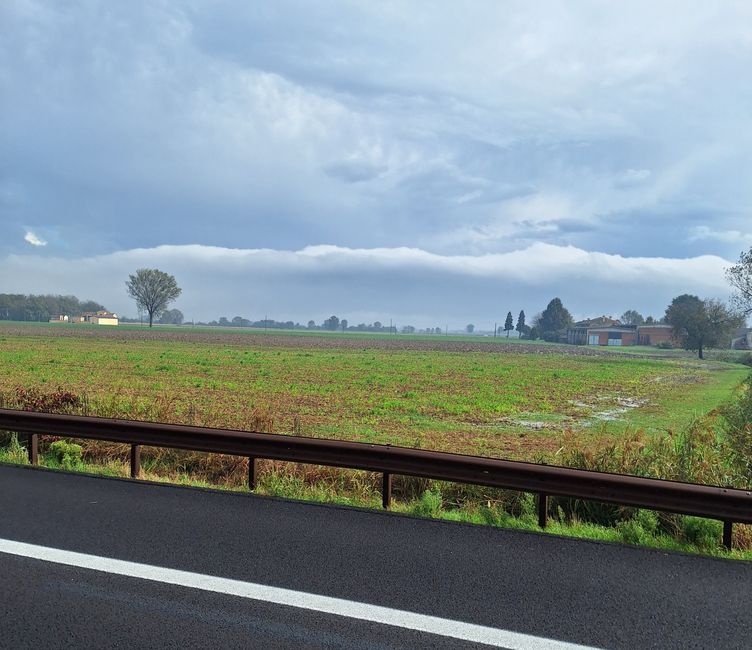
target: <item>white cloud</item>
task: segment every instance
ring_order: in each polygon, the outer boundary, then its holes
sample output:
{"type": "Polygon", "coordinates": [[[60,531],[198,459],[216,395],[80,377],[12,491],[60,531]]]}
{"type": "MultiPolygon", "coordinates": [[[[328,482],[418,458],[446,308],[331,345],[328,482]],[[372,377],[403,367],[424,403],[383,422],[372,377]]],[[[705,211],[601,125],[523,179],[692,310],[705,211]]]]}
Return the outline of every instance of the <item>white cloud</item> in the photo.
{"type": "Polygon", "coordinates": [[[688,239],[691,242],[712,240],[730,244],[737,244],[741,247],[752,245],[752,232],[743,232],[736,230],[714,230],[706,226],[698,226],[691,229],[688,239]]]}
{"type": "Polygon", "coordinates": [[[588,251],[571,246],[557,246],[539,243],[512,252],[477,255],[439,255],[415,247],[356,249],[327,245],[305,247],[297,251],[265,249],[234,249],[196,245],[127,250],[101,256],[67,260],[30,255],[12,255],[0,260],[0,292],[69,293],[100,301],[120,313],[135,313],[125,293],[125,278],[138,267],[156,267],[175,275],[184,291],[177,306],[190,318],[205,319],[239,315],[258,318],[266,314],[284,320],[318,320],[334,313],[354,321],[392,317],[418,325],[493,321],[503,311],[524,309],[531,315],[543,309],[550,298],[558,295],[575,315],[618,314],[630,307],[659,316],[673,297],[684,292],[723,297],[729,292],[723,276],[729,261],[713,256],[677,259],[655,257],[631,258],[588,251]]]}
{"type": "Polygon", "coordinates": [[[28,230],[24,236],[24,240],[33,246],[38,247],[42,247],[46,246],[48,242],[44,240],[39,237],[32,231],[28,230]]]}

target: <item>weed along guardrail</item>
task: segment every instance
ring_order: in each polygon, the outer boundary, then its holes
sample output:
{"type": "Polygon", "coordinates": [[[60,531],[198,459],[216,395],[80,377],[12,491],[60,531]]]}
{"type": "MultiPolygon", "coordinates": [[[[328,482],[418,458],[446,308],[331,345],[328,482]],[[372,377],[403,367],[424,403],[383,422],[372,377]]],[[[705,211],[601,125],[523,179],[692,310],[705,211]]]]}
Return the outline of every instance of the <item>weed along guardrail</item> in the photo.
{"type": "Polygon", "coordinates": [[[131,476],[136,479],[140,472],[140,446],[152,446],[249,457],[249,488],[256,489],[257,459],[279,460],[378,472],[383,476],[382,502],[385,509],[391,504],[392,475],[405,475],[535,493],[538,497],[538,522],[541,529],[546,526],[549,496],[576,498],[723,520],[723,545],[731,549],[733,523],[752,524],[752,492],[742,490],[496,459],[381,445],[242,431],[0,409],[0,429],[27,434],[30,464],[38,464],[38,436],[45,435],[92,439],[131,444],[131,476]]]}

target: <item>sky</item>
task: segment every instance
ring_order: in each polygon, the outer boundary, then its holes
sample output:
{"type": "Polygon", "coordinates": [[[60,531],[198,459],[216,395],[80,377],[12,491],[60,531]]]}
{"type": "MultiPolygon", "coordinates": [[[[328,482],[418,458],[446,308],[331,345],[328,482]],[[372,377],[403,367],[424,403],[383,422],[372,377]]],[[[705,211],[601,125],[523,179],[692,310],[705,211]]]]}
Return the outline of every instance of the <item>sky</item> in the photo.
{"type": "Polygon", "coordinates": [[[425,326],[490,328],[510,311],[535,314],[557,295],[575,316],[619,315],[628,308],[660,317],[673,296],[728,297],[724,272],[752,243],[752,4],[746,1],[523,2],[505,1],[360,2],[136,0],[126,2],[4,0],[0,5],[0,292],[72,294],[103,303],[120,314],[137,314],[124,282],[138,267],[158,268],[174,275],[184,292],[175,304],[190,320],[243,317],[308,322],[335,314],[354,323],[378,320],[425,326]]]}

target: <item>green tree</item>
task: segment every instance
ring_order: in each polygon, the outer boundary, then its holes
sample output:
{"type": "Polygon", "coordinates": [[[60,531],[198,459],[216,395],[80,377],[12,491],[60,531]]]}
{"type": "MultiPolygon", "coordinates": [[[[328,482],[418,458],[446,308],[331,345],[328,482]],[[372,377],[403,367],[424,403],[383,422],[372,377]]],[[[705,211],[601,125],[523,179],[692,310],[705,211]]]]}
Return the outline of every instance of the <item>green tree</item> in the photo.
{"type": "Polygon", "coordinates": [[[558,297],[551,300],[544,311],[543,311],[535,324],[539,331],[542,338],[547,341],[558,341],[560,337],[573,321],[571,314],[563,305],[558,297]]]}
{"type": "Polygon", "coordinates": [[[515,328],[518,332],[521,338],[525,333],[527,327],[525,322],[526,318],[524,310],[521,310],[518,316],[517,323],[515,328]]]}
{"type": "Polygon", "coordinates": [[[184,320],[184,315],[180,310],[176,309],[167,310],[161,314],[159,322],[163,324],[170,324],[181,325],[184,320]]]}
{"type": "Polygon", "coordinates": [[[722,345],[726,340],[730,340],[731,332],[740,326],[744,318],[737,312],[731,310],[723,302],[713,299],[702,300],[695,295],[683,294],[674,299],[666,310],[665,319],[668,324],[672,326],[674,338],[678,340],[686,350],[697,350],[699,359],[704,359],[704,349],[722,345]]]}
{"type": "Polygon", "coordinates": [[[466,327],[466,331],[468,334],[472,334],[473,333],[475,328],[474,324],[468,324],[466,327]]]}
{"type": "Polygon", "coordinates": [[[335,314],[326,319],[323,324],[323,328],[332,331],[336,331],[339,326],[340,320],[335,314]]]}
{"type": "Polygon", "coordinates": [[[741,253],[738,263],[726,270],[726,278],[735,290],[732,300],[735,307],[739,309],[745,316],[752,314],[752,246],[749,251],[741,253]]]}
{"type": "Polygon", "coordinates": [[[105,309],[101,304],[91,301],[82,302],[74,296],[4,294],[0,294],[0,319],[9,320],[47,320],[51,317],[62,315],[75,316],[87,311],[94,312],[105,309]]]}
{"type": "Polygon", "coordinates": [[[348,320],[346,319],[342,319],[340,325],[342,329],[343,333],[344,332],[347,330],[348,326],[348,320]]]}
{"type": "Polygon", "coordinates": [[[504,331],[506,331],[506,335],[509,339],[509,334],[514,328],[513,319],[511,311],[509,311],[506,317],[504,327],[504,331]]]}
{"type": "Polygon", "coordinates": [[[645,320],[641,314],[635,310],[631,309],[624,312],[619,320],[625,325],[635,325],[639,326],[645,323],[645,320]]]}
{"type": "Polygon", "coordinates": [[[137,307],[146,311],[149,317],[149,327],[152,327],[154,319],[167,309],[170,303],[179,297],[182,291],[178,286],[174,277],[157,269],[147,269],[143,268],[137,270],[135,274],[131,275],[126,283],[128,294],[136,301],[137,307]]]}

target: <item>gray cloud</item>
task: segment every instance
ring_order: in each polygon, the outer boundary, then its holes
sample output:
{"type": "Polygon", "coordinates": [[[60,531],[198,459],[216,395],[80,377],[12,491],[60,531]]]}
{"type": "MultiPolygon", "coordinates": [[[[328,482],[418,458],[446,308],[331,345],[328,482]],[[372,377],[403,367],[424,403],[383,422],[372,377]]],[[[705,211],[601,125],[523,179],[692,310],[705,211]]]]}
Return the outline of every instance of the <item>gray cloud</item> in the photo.
{"type": "Polygon", "coordinates": [[[361,182],[371,180],[386,172],[388,168],[383,165],[376,165],[370,162],[354,160],[350,161],[343,161],[331,164],[325,167],[325,171],[329,175],[349,183],[361,182]]]}
{"type": "MultiPolygon", "coordinates": [[[[631,257],[692,258],[708,254],[730,259],[739,255],[733,232],[746,242],[751,223],[752,113],[744,80],[752,66],[752,10],[748,3],[650,2],[605,5],[597,1],[529,3],[419,4],[278,2],[262,5],[226,0],[210,5],[201,2],[49,3],[36,0],[15,0],[0,4],[0,256],[25,253],[27,230],[49,243],[33,250],[43,258],[83,259],[162,244],[295,250],[322,243],[353,249],[411,247],[443,255],[508,254],[541,243],[631,257]]],[[[352,286],[340,278],[342,299],[352,286]]]]}

